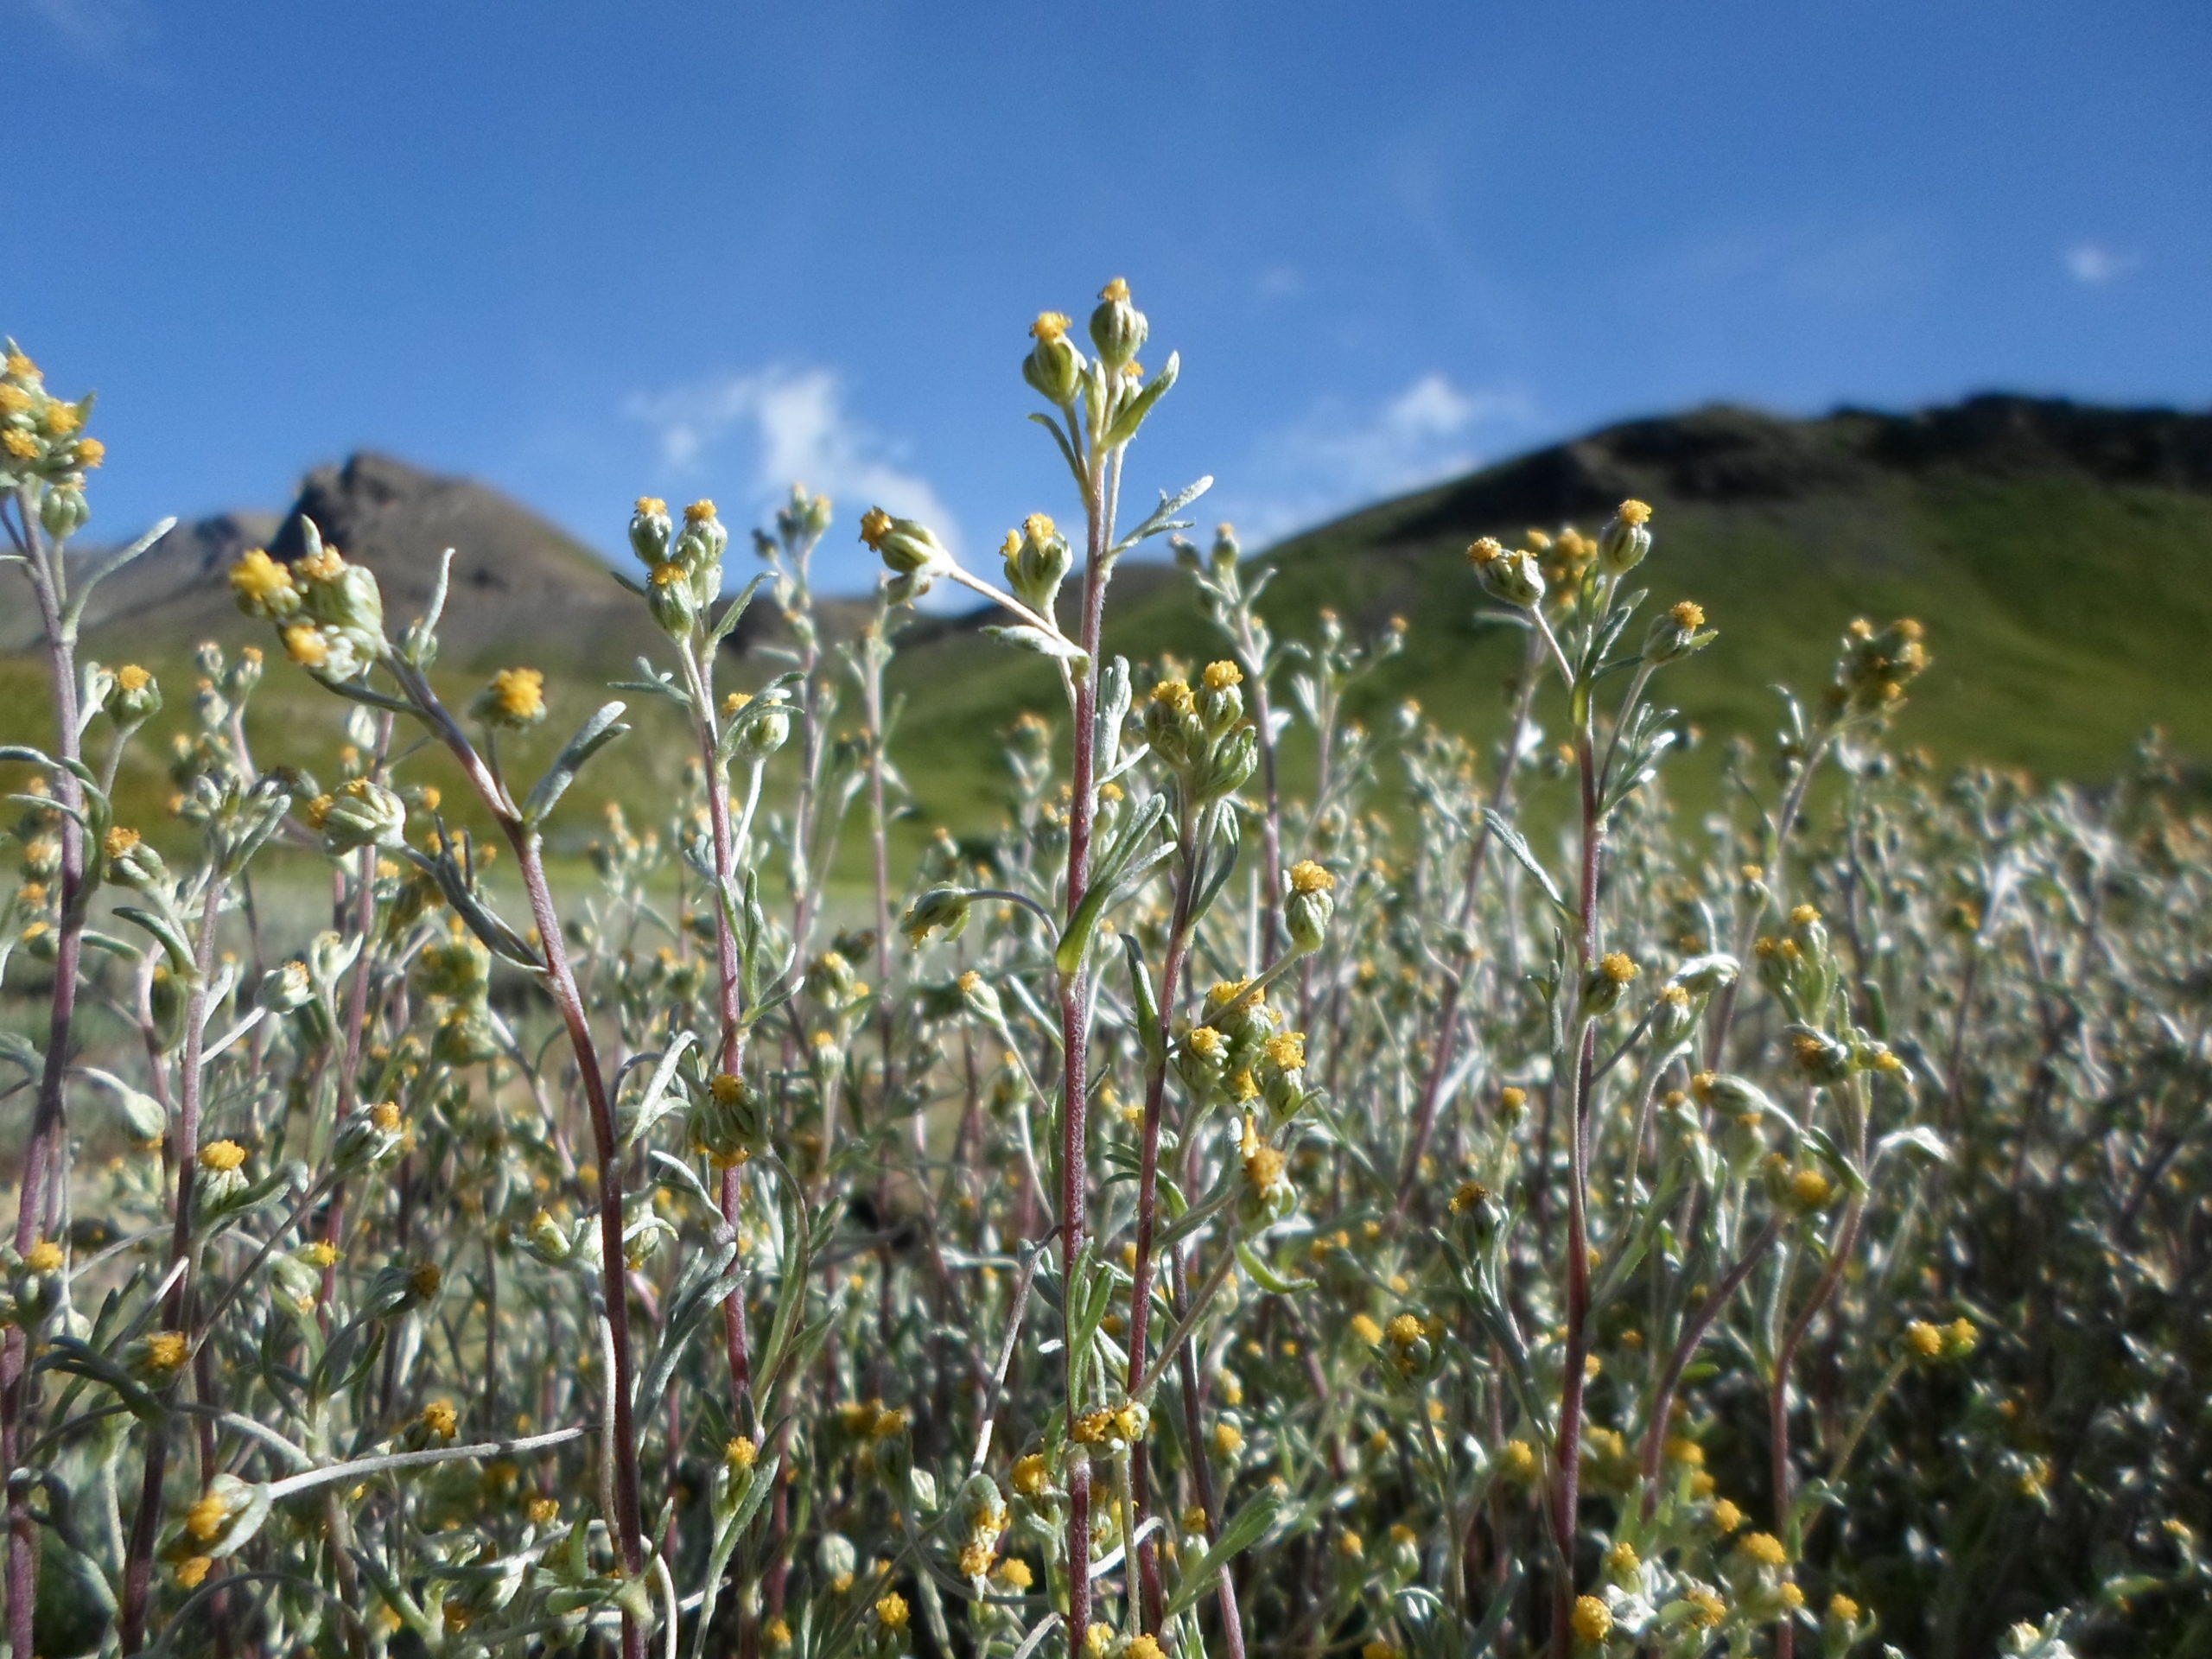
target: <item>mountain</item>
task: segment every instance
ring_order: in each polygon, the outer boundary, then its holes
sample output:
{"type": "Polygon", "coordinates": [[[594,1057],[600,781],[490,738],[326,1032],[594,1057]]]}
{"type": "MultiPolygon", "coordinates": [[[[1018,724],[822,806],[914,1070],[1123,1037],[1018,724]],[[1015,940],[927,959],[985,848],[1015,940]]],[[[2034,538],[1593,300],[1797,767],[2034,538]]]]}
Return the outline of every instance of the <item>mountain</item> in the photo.
{"type": "MultiPolygon", "coordinates": [[[[1372,721],[1407,696],[1447,726],[1486,733],[1504,719],[1501,683],[1517,664],[1518,636],[1488,626],[1463,554],[1471,539],[1574,522],[1592,532],[1630,495],[1654,505],[1656,550],[1635,578],[1660,606],[1689,597],[1706,606],[1720,639],[1662,682],[1662,695],[1708,735],[1772,731],[1782,710],[1773,683],[1810,693],[1826,680],[1843,625],[1854,617],[1918,616],[1936,659],[1897,725],[1898,739],[1952,760],[1979,759],[2094,782],[2117,769],[2146,728],[2162,725],[2178,754],[2202,767],[2212,754],[2212,414],[2099,407],[1997,394],[1902,416],[1852,409],[1804,421],[1726,405],[1614,426],[1359,512],[1283,542],[1266,557],[1278,572],[1261,606],[1281,638],[1305,637],[1320,608],[1334,607],[1355,637],[1378,632],[1394,614],[1414,620],[1405,651],[1351,690],[1348,711],[1372,721]]],[[[932,757],[914,779],[926,813],[957,819],[976,791],[996,788],[995,735],[1024,707],[1065,720],[1052,676],[1036,661],[946,636],[903,653],[893,682],[914,693],[902,733],[906,752],[932,757]]],[[[1107,649],[1138,661],[1171,653],[1188,664],[1225,653],[1180,582],[1110,601],[1107,649]]],[[[1717,742],[1686,758],[1685,779],[1709,784],[1719,764],[1717,742]]],[[[1302,753],[1294,737],[1285,758],[1294,776],[1302,753]]]]}
{"type": "MultiPolygon", "coordinates": [[[[1372,721],[1409,696],[1442,723],[1479,734],[1503,720],[1502,682],[1516,664],[1516,637],[1488,625],[1463,554],[1472,538],[1576,522],[1592,531],[1630,494],[1654,505],[1656,550],[1637,575],[1657,605],[1695,598],[1721,632],[1710,651],[1669,672],[1662,689],[1693,725],[1713,735],[1770,731],[1781,712],[1772,683],[1812,691],[1826,678],[1842,626],[1855,615],[1920,617],[1936,660],[1897,725],[1898,738],[1950,759],[1975,758],[2090,781],[2110,774],[2145,728],[2160,724],[2186,762],[2212,755],[2212,415],[1990,395],[1902,416],[1849,408],[1805,421],[1727,405],[1620,424],[1361,511],[1286,541],[1265,556],[1277,571],[1262,606],[1279,638],[1306,638],[1325,606],[1357,637],[1410,617],[1407,649],[1351,689],[1347,712],[1372,721]]],[[[420,613],[443,548],[457,549],[438,679],[459,700],[497,666],[525,661],[548,669],[555,714],[536,745],[513,746],[518,770],[552,746],[657,639],[639,604],[582,543],[497,491],[384,456],[359,454],[309,474],[288,514],[234,513],[180,528],[104,590],[87,620],[86,655],[152,666],[180,702],[197,640],[270,643],[232,604],[223,570],[246,545],[296,553],[302,514],[353,558],[376,568],[396,621],[420,613]]],[[[890,688],[904,699],[897,747],[925,822],[974,823],[1002,787],[998,737],[1025,709],[1065,724],[1054,670],[979,634],[980,615],[916,617],[901,633],[890,688]]],[[[1137,664],[1203,661],[1224,651],[1173,567],[1129,560],[1116,575],[1106,644],[1137,664]]],[[[273,760],[327,754],[343,708],[275,663],[257,702],[256,738],[273,760]]],[[[41,741],[47,704],[33,628],[21,599],[0,610],[0,741],[41,741]]],[[[661,710],[638,709],[639,728],[572,798],[583,815],[610,789],[673,785],[686,747],[661,710]]],[[[871,607],[849,600],[824,606],[827,632],[849,635],[871,607]]],[[[779,632],[762,607],[735,642],[752,653],[779,632]]],[[[1686,787],[1714,775],[1719,744],[1686,757],[1686,787]]],[[[125,777],[125,792],[165,791],[148,754],[125,777]]],[[[1284,760],[1294,784],[1306,761],[1294,734],[1284,760]]]]}

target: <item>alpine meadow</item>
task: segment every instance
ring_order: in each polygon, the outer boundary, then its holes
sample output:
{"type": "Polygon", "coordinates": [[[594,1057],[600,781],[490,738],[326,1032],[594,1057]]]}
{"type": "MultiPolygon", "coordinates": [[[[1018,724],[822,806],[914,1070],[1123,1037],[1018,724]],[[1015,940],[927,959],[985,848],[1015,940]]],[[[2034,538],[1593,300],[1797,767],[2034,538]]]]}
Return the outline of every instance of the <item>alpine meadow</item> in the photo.
{"type": "MultiPolygon", "coordinates": [[[[2014,646],[1966,610],[1805,615],[1771,583],[1672,555],[1667,496],[1466,538],[1510,490],[1389,508],[1390,534],[1452,546],[1411,576],[1340,526],[1275,555],[1195,528],[1209,483],[1148,474],[1143,429],[1181,372],[1118,277],[1087,318],[1039,315],[1004,403],[1037,425],[1035,490],[986,566],[919,520],[805,489],[736,546],[714,502],[637,499],[607,601],[649,647],[632,667],[448,650],[489,627],[466,546],[414,545],[421,603],[305,510],[194,580],[211,636],[188,657],[115,663],[94,594],[160,540],[85,548],[105,454],[91,397],[67,397],[15,340],[0,374],[0,507],[11,637],[0,1042],[16,1220],[0,1255],[8,1655],[1044,1659],[1731,1659],[2212,1657],[2212,855],[2196,726],[2071,772],[2128,693],[2202,671],[2202,639],[2177,624],[2130,659],[2085,605],[2073,655],[2014,646]],[[817,549],[857,535],[885,568],[866,601],[816,593],[817,549]],[[2080,724],[2026,713],[2005,689],[2075,675],[2102,703],[2080,724]],[[987,639],[944,620],[959,589],[991,608],[987,639]],[[1942,745],[1910,730],[1923,700],[1956,711],[1942,745]]],[[[2143,498],[2142,515],[1953,492],[1946,526],[2038,547],[2036,604],[2059,607],[2081,544],[2135,533],[2145,568],[2207,544],[2202,496],[2143,498]]],[[[1849,538],[1831,511],[1761,532],[1849,538]]],[[[1838,416],[1823,466],[1870,428],[1838,416]]]]}

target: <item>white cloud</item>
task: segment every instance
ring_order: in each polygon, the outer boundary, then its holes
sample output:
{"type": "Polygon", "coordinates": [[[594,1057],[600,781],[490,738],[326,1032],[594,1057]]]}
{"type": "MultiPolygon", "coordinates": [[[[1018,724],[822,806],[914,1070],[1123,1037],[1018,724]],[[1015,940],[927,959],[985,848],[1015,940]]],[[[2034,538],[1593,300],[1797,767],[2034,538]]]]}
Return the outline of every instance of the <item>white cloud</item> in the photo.
{"type": "Polygon", "coordinates": [[[2101,286],[2133,274],[2145,264],[2140,253],[2118,249],[2094,240],[2085,240],[2064,248],[2060,257],[2067,274],[2076,283],[2088,286],[2101,286]]]}
{"type": "Polygon", "coordinates": [[[0,0],[0,12],[25,13],[46,25],[78,51],[93,57],[107,56],[150,32],[150,21],[139,0],[0,0]]]}
{"type": "Polygon", "coordinates": [[[833,498],[849,518],[877,504],[897,515],[926,521],[948,546],[957,549],[957,528],[949,510],[929,482],[906,465],[901,449],[849,413],[839,375],[828,368],[773,366],[632,395],[624,404],[624,414],[652,431],[664,471],[675,479],[705,479],[728,464],[728,450],[734,438],[744,447],[744,485],[756,509],[780,498],[794,481],[833,498]]]}
{"type": "Polygon", "coordinates": [[[1463,389],[1441,372],[1431,371],[1378,405],[1360,409],[1337,398],[1324,400],[1297,421],[1262,438],[1243,466],[1225,477],[1218,498],[1236,518],[1249,544],[1261,544],[1304,526],[1471,469],[1484,457],[1477,439],[1486,429],[1508,433],[1528,427],[1534,413],[1527,395],[1510,388],[1463,389]]]}

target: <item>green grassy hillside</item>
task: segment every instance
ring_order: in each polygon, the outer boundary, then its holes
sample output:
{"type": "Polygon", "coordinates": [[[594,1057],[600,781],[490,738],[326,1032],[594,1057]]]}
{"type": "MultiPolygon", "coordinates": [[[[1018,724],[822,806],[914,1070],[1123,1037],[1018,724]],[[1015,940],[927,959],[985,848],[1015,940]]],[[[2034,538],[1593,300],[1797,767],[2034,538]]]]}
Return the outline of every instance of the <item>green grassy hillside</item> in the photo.
{"type": "MultiPolygon", "coordinates": [[[[1618,429],[1355,514],[1282,544],[1263,607],[1279,636],[1306,635],[1319,608],[1334,607],[1357,636],[1402,614],[1412,622],[1405,652],[1356,689],[1353,712],[1371,717],[1408,696],[1446,726],[1481,734],[1503,721],[1503,681],[1517,662],[1519,635],[1478,624],[1482,603],[1463,556],[1471,538],[1578,521],[1592,531],[1624,495],[1654,504],[1657,550],[1638,575],[1658,605],[1694,597],[1722,632],[1711,651],[1670,672],[1665,693],[1708,738],[1770,728],[1780,712],[1773,683],[1811,691],[1826,677],[1841,628],[1853,617],[1916,616],[1926,623],[1936,666],[1917,683],[1899,735],[1948,760],[1977,759],[2092,782],[2111,772],[2147,727],[2164,726],[2177,753],[2201,765],[2212,750],[2212,419],[1990,399],[1906,419],[1849,414],[1797,423],[1727,409],[1618,429]]],[[[903,653],[896,678],[910,696],[903,737],[925,810],[957,820],[992,783],[996,734],[1022,709],[1060,712],[1052,675],[1033,658],[953,633],[903,653]]],[[[1111,613],[1107,648],[1136,659],[1224,654],[1185,582],[1149,573],[1111,613]]],[[[1720,746],[1709,741],[1685,772],[1710,778],[1720,746]]]]}
{"type": "MultiPolygon", "coordinates": [[[[2212,417],[1992,397],[1904,417],[1849,412],[1801,423],[1726,408],[1621,426],[1361,512],[1282,543],[1263,607],[1280,637],[1307,636],[1321,607],[1335,607],[1356,636],[1410,620],[1406,651],[1356,688],[1351,712],[1370,719],[1410,696],[1444,725],[1479,734],[1499,722],[1518,636],[1485,626],[1463,550],[1472,537],[1576,522],[1593,530],[1627,494],[1654,504],[1658,549],[1642,573],[1658,604],[1696,598],[1722,632],[1713,649],[1669,673],[1667,693],[1708,739],[1770,728],[1779,713],[1772,683],[1815,689],[1851,617],[1915,615],[1925,621],[1936,666],[1919,682],[1898,734],[1948,759],[1979,759],[2090,782],[2110,773],[2145,728],[2159,724],[2186,761],[2212,754],[2212,417]]],[[[460,550],[439,679],[461,700],[501,664],[529,661],[548,670],[554,717],[512,760],[525,773],[655,641],[640,607],[561,531],[491,492],[372,456],[311,474],[300,502],[347,552],[380,571],[393,616],[419,610],[439,549],[460,550]]],[[[979,823],[1000,791],[998,736],[1024,709],[1065,720],[1050,666],[982,637],[970,620],[919,619],[905,635],[892,683],[904,701],[897,752],[925,823],[979,823]]],[[[241,535],[288,533],[242,515],[182,531],[93,613],[85,651],[105,662],[141,661],[162,675],[173,706],[156,731],[176,728],[197,641],[270,644],[229,601],[221,574],[241,535]]],[[[1167,567],[1130,562],[1116,578],[1107,646],[1138,663],[1223,654],[1185,579],[1167,567]]],[[[686,748],[677,725],[658,707],[638,709],[636,734],[606,754],[565,810],[573,834],[611,791],[645,799],[675,783],[686,748]]],[[[265,761],[327,765],[344,707],[274,661],[251,726],[265,761]]],[[[0,741],[47,741],[45,672],[18,603],[0,637],[0,741]]],[[[152,821],[168,791],[156,746],[144,746],[121,791],[125,816],[152,821]]],[[[1721,745],[1710,741],[1680,769],[1685,788],[1711,778],[1721,745]]],[[[1285,751],[1294,784],[1306,760],[1295,734],[1285,751]]],[[[826,620],[849,628],[863,607],[840,604],[826,620]]]]}

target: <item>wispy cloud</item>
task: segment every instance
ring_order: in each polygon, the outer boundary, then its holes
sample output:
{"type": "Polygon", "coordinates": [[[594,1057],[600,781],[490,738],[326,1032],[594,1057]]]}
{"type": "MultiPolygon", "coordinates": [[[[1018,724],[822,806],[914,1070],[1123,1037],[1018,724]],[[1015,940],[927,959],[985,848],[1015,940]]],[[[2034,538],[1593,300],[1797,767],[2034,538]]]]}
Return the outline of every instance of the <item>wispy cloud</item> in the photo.
{"type": "Polygon", "coordinates": [[[1791,302],[1837,310],[1886,303],[1927,276],[1934,253],[1923,239],[1903,225],[1877,221],[1837,223],[1816,217],[1789,223],[1721,227],[1696,232],[1657,252],[1639,279],[1697,293],[1723,290],[1778,295],[1791,302]]]}
{"type": "Polygon", "coordinates": [[[74,49],[89,56],[108,57],[151,33],[151,21],[141,0],[0,0],[0,16],[27,16],[44,25],[74,49]]]}
{"type": "Polygon", "coordinates": [[[652,432],[664,472],[674,480],[706,480],[736,460],[752,507],[760,508],[798,481],[830,496],[852,517],[873,505],[929,523],[948,546],[958,548],[954,517],[930,483],[907,463],[903,448],[849,412],[840,377],[830,368],[778,365],[634,394],[625,404],[624,413],[652,432]]]}
{"type": "Polygon", "coordinates": [[[2139,252],[2119,249],[2095,240],[2082,240],[2065,248],[2061,254],[2062,265],[2072,280],[2085,286],[2102,286],[2129,276],[2141,268],[2145,261],[2139,252]]]}
{"type": "Polygon", "coordinates": [[[1296,421],[1262,438],[1243,466],[1225,476],[1217,500],[1235,517],[1248,543],[1257,544],[1387,496],[1416,488],[1472,468],[1487,453],[1483,442],[1527,429],[1535,415],[1528,395],[1510,387],[1462,388],[1442,372],[1431,371],[1380,404],[1360,407],[1337,397],[1322,401],[1296,421]]]}

